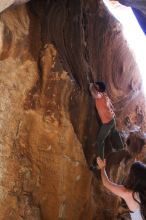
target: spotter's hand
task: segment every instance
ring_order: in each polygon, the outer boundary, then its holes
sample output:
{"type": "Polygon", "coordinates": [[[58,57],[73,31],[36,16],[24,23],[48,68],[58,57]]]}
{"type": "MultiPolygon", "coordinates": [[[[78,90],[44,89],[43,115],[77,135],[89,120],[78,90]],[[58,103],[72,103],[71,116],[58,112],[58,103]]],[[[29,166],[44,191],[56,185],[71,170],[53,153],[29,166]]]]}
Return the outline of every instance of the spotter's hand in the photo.
{"type": "Polygon", "coordinates": [[[99,157],[97,157],[97,162],[99,169],[104,169],[106,165],[106,160],[105,159],[103,160],[99,157]]]}

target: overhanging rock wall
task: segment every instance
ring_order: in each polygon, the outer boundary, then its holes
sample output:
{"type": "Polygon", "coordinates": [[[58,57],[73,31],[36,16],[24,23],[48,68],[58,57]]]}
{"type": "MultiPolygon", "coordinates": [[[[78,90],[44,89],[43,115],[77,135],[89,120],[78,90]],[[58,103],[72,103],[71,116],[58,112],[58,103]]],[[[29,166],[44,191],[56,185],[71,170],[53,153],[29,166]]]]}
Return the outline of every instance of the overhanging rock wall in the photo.
{"type": "MultiPolygon", "coordinates": [[[[144,98],[141,89],[141,79],[132,54],[122,34],[120,25],[107,11],[102,2],[92,1],[36,1],[32,1],[28,4],[7,9],[0,15],[0,124],[1,128],[0,137],[1,144],[0,149],[0,219],[23,219],[30,220],[43,219],[47,220],[64,219],[69,220],[80,219],[91,220],[89,219],[105,220],[116,219],[119,211],[117,200],[104,190],[99,180],[90,172],[88,168],[94,149],[92,145],[96,140],[98,125],[93,101],[88,91],[88,83],[92,80],[103,80],[107,83],[108,92],[114,104],[118,120],[118,128],[123,131],[124,137],[137,126],[141,127],[141,136],[145,128],[145,115],[144,98]]],[[[134,159],[135,155],[144,160],[144,144],[139,137],[129,143],[129,151],[133,153],[131,157],[126,153],[112,153],[109,159],[108,169],[111,176],[115,181],[115,174],[118,170],[117,182],[122,174],[126,175],[127,168],[134,159]],[[137,150],[133,150],[135,145],[139,146],[137,150]]]]}

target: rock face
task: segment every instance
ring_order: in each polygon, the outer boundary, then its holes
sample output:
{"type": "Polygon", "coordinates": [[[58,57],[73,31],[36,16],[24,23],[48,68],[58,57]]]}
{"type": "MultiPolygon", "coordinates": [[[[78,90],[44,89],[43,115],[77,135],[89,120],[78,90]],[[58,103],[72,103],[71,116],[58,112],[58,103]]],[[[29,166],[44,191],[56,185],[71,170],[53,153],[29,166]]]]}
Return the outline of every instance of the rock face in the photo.
{"type": "MultiPolygon", "coordinates": [[[[94,104],[88,90],[88,83],[92,80],[103,80],[107,83],[108,92],[114,104],[117,116],[118,128],[123,132],[123,136],[127,141],[131,157],[126,151],[113,153],[108,156],[108,171],[112,179],[116,181],[121,181],[121,175],[126,175],[127,169],[136,157],[144,161],[146,160],[144,156],[145,148],[141,137],[145,129],[145,102],[141,87],[141,79],[133,56],[122,34],[121,27],[108,12],[102,2],[92,1],[73,1],[69,0],[45,1],[32,1],[28,4],[7,9],[1,14],[0,21],[0,89],[1,93],[0,100],[0,165],[0,219],[52,220],[63,219],[70,220],[81,219],[88,220],[92,219],[103,220],[111,220],[123,218],[129,219],[122,214],[121,205],[112,195],[106,193],[101,184],[100,180],[97,181],[96,176],[91,173],[88,168],[94,149],[92,145],[96,140],[98,125],[94,104]],[[141,130],[136,135],[127,137],[131,131],[136,130],[139,126],[141,130]]],[[[109,140],[107,140],[107,154],[111,149],[109,140]]]]}

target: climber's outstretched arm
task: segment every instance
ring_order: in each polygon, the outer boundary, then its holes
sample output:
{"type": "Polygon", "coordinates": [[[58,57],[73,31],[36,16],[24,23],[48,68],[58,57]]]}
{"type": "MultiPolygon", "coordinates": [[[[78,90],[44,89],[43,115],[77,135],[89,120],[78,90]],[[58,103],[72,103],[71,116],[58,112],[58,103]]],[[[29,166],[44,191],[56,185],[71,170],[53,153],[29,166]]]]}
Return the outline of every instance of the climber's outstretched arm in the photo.
{"type": "Polygon", "coordinates": [[[101,98],[101,94],[96,90],[98,89],[95,89],[94,83],[90,83],[89,85],[89,89],[91,94],[93,98],[98,99],[96,98],[101,98]]]}

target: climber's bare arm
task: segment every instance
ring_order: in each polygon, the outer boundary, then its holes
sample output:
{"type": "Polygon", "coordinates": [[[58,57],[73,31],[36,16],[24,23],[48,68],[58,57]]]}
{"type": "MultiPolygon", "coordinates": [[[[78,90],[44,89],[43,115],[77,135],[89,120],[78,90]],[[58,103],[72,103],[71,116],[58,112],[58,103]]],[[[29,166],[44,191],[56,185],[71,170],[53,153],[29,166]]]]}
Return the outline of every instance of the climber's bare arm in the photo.
{"type": "Polygon", "coordinates": [[[89,89],[93,98],[98,99],[96,98],[101,98],[101,96],[99,92],[95,89],[94,84],[95,83],[91,83],[90,82],[89,89]]]}
{"type": "Polygon", "coordinates": [[[113,111],[115,110],[115,109],[111,101],[110,102],[110,106],[113,111]]]}

